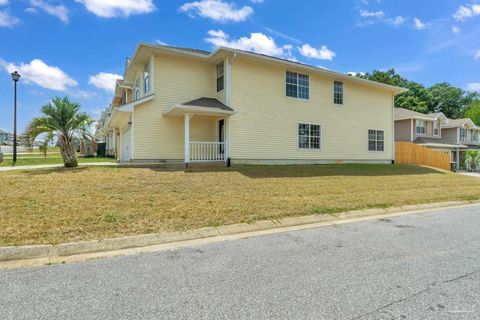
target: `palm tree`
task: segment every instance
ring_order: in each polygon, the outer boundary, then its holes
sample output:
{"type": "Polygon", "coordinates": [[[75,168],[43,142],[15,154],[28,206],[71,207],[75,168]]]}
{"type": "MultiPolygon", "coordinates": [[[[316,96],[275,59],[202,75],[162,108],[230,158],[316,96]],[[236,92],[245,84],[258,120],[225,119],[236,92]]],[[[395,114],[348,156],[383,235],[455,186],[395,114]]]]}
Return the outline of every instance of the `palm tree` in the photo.
{"type": "Polygon", "coordinates": [[[78,166],[78,160],[76,155],[73,141],[74,137],[85,136],[90,136],[88,129],[93,121],[86,113],[79,113],[80,105],[69,101],[68,97],[62,98],[55,98],[48,104],[42,107],[43,116],[35,118],[31,121],[27,128],[26,132],[34,139],[41,134],[47,134],[47,136],[54,136],[57,140],[60,147],[61,153],[65,167],[74,167],[78,166]]]}
{"type": "Polygon", "coordinates": [[[480,153],[479,151],[475,151],[471,150],[469,151],[467,151],[466,159],[465,161],[467,169],[469,169],[472,171],[477,171],[477,165],[480,161],[480,153]]]}

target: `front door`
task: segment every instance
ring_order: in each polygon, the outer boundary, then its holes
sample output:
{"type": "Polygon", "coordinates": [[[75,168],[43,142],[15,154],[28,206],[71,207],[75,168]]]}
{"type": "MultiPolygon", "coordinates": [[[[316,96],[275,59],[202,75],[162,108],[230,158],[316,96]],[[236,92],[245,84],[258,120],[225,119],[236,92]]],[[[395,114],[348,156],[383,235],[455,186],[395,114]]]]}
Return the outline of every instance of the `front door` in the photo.
{"type": "MultiPolygon", "coordinates": [[[[218,121],[218,134],[217,132],[218,138],[218,142],[222,143],[225,142],[225,121],[226,120],[222,119],[218,121]]],[[[219,154],[224,154],[224,145],[220,145],[219,148],[219,154]]]]}

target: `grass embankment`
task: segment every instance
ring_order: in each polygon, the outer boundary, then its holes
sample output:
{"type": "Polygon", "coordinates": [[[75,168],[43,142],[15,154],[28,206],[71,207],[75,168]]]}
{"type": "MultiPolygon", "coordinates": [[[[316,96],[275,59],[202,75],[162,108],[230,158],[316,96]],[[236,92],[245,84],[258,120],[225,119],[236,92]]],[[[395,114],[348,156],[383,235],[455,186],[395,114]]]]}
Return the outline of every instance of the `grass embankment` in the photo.
{"type": "Polygon", "coordinates": [[[315,214],[330,214],[350,210],[456,200],[467,200],[480,199],[480,179],[415,166],[399,165],[319,165],[315,166],[249,166],[205,172],[188,173],[151,169],[105,167],[7,172],[0,173],[0,189],[2,193],[0,204],[0,245],[10,245],[56,243],[177,230],[183,230],[261,220],[315,214]]]}

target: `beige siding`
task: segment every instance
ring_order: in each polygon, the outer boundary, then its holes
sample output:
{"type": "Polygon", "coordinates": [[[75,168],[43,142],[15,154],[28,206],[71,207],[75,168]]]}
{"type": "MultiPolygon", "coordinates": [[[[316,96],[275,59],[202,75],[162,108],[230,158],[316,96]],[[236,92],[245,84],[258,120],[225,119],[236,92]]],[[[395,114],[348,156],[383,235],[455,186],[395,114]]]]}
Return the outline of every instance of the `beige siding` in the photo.
{"type": "Polygon", "coordinates": [[[395,121],[395,141],[404,141],[409,142],[411,141],[412,133],[412,121],[409,119],[405,120],[403,120],[395,121]]]}
{"type": "Polygon", "coordinates": [[[326,78],[310,74],[310,100],[306,101],[285,97],[285,69],[249,61],[239,56],[232,65],[232,107],[238,113],[231,118],[231,142],[232,158],[240,160],[270,159],[283,160],[388,160],[392,159],[393,114],[391,93],[351,83],[345,83],[345,103],[342,107],[333,104],[333,78],[326,78]],[[297,140],[297,123],[321,124],[322,128],[321,151],[299,150],[297,140]],[[368,129],[385,130],[385,152],[368,152],[368,129]]]}
{"type": "MultiPolygon", "coordinates": [[[[214,66],[192,60],[155,57],[154,79],[155,99],[135,107],[134,144],[134,160],[153,160],[157,159],[168,160],[178,160],[183,159],[184,149],[184,118],[167,118],[162,114],[169,108],[176,104],[182,103],[202,97],[215,97],[216,91],[214,84],[214,66]]],[[[198,139],[203,140],[209,138],[207,131],[212,129],[212,138],[215,134],[215,124],[214,119],[205,119],[194,117],[191,121],[191,140],[198,139]]]]}
{"type": "Polygon", "coordinates": [[[457,143],[458,139],[457,133],[458,129],[459,128],[448,128],[446,129],[442,129],[442,141],[454,143],[457,143]]]}

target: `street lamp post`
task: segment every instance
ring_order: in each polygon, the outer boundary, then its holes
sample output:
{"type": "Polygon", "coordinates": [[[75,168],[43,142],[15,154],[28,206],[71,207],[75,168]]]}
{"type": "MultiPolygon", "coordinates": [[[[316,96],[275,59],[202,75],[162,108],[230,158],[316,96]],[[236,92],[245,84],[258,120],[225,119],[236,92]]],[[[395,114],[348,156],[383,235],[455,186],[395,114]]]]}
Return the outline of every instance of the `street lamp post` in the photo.
{"type": "Polygon", "coordinates": [[[11,75],[14,82],[14,125],[13,146],[13,164],[14,166],[17,160],[17,83],[20,79],[20,74],[16,71],[11,74],[11,75]]]}

